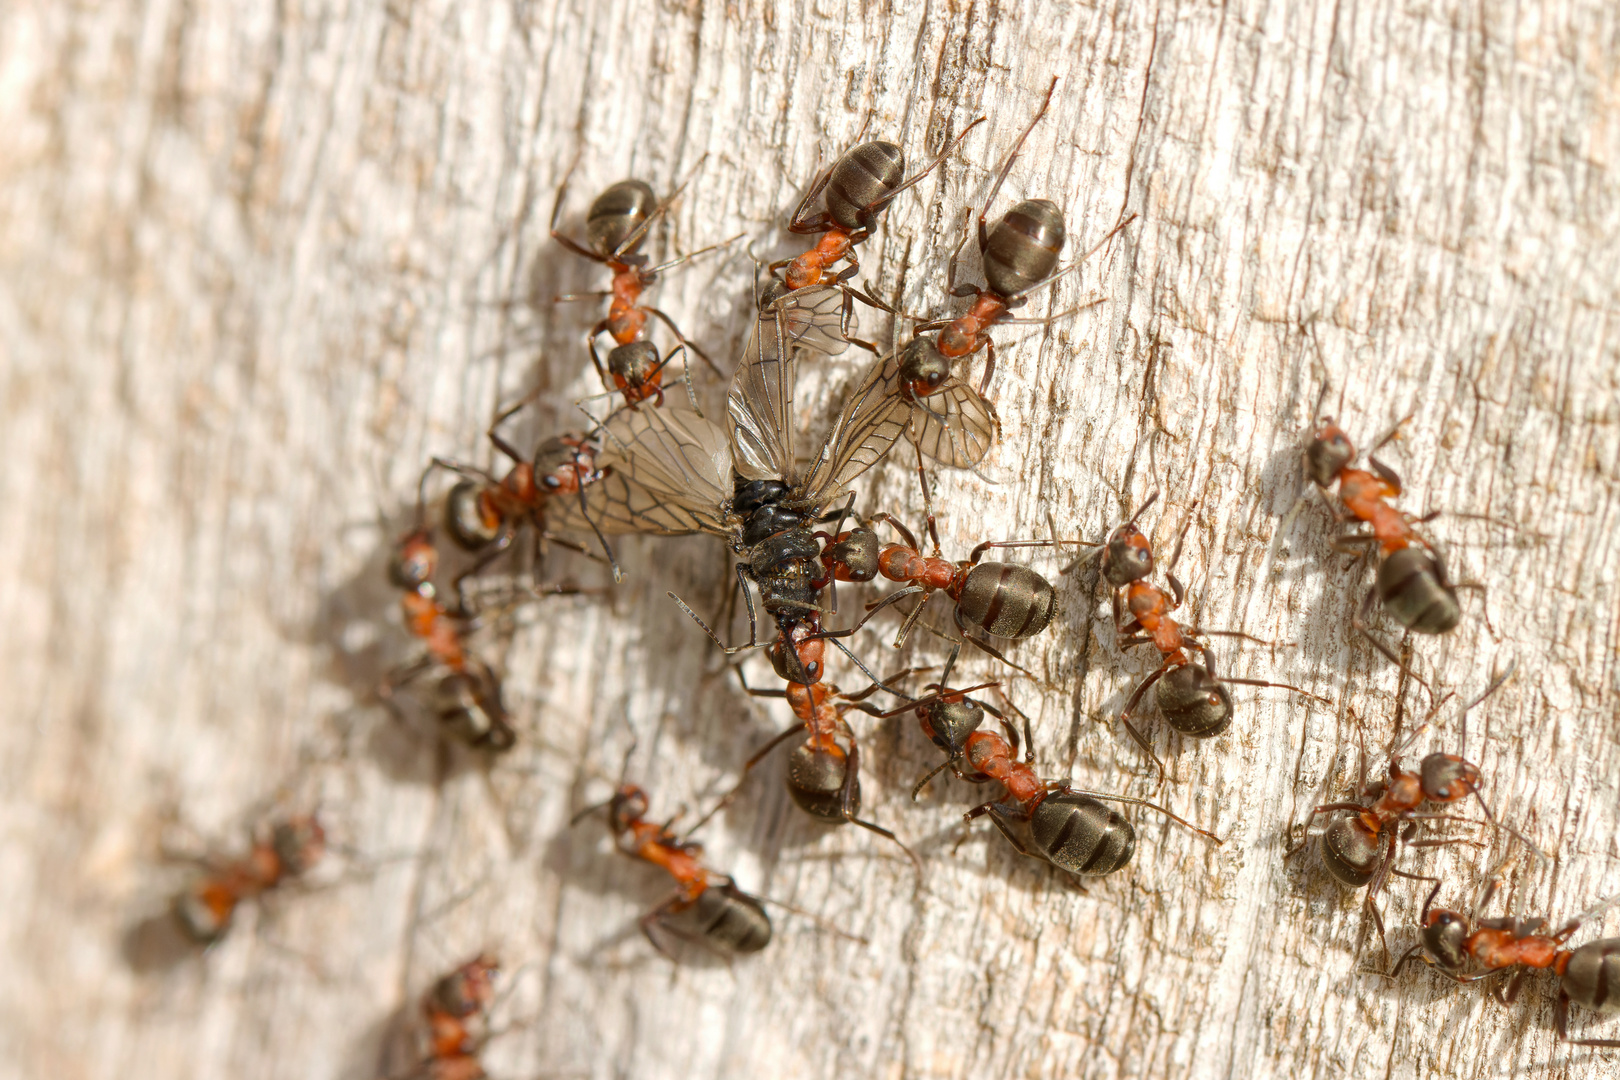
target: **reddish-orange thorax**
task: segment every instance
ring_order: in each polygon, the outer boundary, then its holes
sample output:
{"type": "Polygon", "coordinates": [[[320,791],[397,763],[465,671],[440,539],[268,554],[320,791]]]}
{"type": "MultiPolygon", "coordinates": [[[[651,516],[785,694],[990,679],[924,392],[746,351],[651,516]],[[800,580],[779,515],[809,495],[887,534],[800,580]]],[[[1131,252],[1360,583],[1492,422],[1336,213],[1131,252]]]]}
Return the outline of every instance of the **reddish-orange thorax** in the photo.
{"type": "Polygon", "coordinates": [[[886,578],[892,581],[917,584],[933,590],[951,590],[953,586],[959,589],[957,564],[939,557],[925,557],[913,549],[900,544],[888,544],[879,554],[879,572],[886,578]]]}
{"type": "Polygon", "coordinates": [[[1384,500],[1400,495],[1400,490],[1376,474],[1359,469],[1347,468],[1339,473],[1339,496],[1348,511],[1358,519],[1370,524],[1385,554],[1411,545],[1412,530],[1401,513],[1384,500]]]}
{"type": "Polygon", "coordinates": [[[708,887],[708,872],[700,863],[701,849],[694,845],[687,847],[671,842],[672,838],[661,827],[645,821],[634,821],[629,826],[633,837],[631,848],[637,856],[666,870],[680,885],[683,898],[687,901],[695,900],[708,887]]]}
{"type": "Polygon", "coordinates": [[[445,607],[425,591],[413,591],[402,594],[401,605],[407,628],[411,634],[423,640],[429,652],[433,657],[453,670],[461,670],[465,667],[466,659],[460,636],[445,607]]]}
{"type": "Polygon", "coordinates": [[[1134,581],[1126,587],[1127,607],[1131,614],[1151,637],[1155,647],[1167,657],[1185,648],[1186,640],[1175,620],[1168,615],[1170,604],[1163,591],[1145,581],[1134,581]]]}
{"type": "Polygon", "coordinates": [[[618,345],[629,344],[639,339],[643,331],[647,317],[646,310],[639,306],[639,298],[645,286],[645,280],[640,270],[620,263],[609,263],[614,272],[608,322],[608,330],[618,345]]]}
{"type": "Polygon", "coordinates": [[[976,770],[1003,784],[1011,801],[1017,802],[1025,814],[1030,813],[1046,796],[1045,785],[1029,765],[1018,761],[1010,745],[1000,736],[988,731],[975,731],[967,738],[966,757],[976,770]]]}
{"type": "Polygon", "coordinates": [[[839,227],[835,226],[821,236],[814,248],[798,256],[789,263],[783,278],[789,290],[796,290],[820,283],[825,269],[838,260],[847,257],[853,246],[849,234],[839,227]]]}
{"type": "Polygon", "coordinates": [[[1463,946],[1466,951],[1477,958],[1484,967],[1495,969],[1520,964],[1535,968],[1545,968],[1554,966],[1559,951],[1557,943],[1551,938],[1543,935],[1532,935],[1520,937],[1505,929],[1482,928],[1469,935],[1463,946]]]}
{"type": "Polygon", "coordinates": [[[944,328],[939,335],[937,346],[941,354],[949,358],[956,358],[966,356],[982,347],[986,340],[983,336],[983,330],[1009,310],[1000,297],[988,292],[980,293],[971,309],[944,328]]]}

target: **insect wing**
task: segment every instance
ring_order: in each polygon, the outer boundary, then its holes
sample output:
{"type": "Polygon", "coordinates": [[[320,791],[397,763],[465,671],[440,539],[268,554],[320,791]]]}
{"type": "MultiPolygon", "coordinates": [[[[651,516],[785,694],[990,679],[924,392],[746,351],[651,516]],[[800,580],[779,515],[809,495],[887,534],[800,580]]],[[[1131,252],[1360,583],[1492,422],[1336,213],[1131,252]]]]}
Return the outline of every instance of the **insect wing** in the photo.
{"type": "Polygon", "coordinates": [[[849,345],[841,330],[844,291],[834,287],[812,287],[787,294],[759,314],[728,396],[732,463],[738,474],[750,480],[779,479],[792,484],[798,474],[794,446],[795,418],[793,404],[798,358],[806,351],[835,356],[849,345]]]}
{"type": "Polygon", "coordinates": [[[958,468],[970,468],[978,464],[988,453],[999,435],[999,421],[989,403],[969,384],[954,379],[935,393],[915,400],[911,415],[911,436],[924,455],[946,466],[958,468]]]}
{"type": "Polygon", "coordinates": [[[608,419],[601,430],[603,449],[596,462],[606,475],[584,489],[583,498],[561,500],[549,516],[555,524],[577,530],[596,525],[605,534],[649,533],[660,535],[678,535],[697,532],[729,535],[723,506],[731,490],[731,455],[725,432],[719,426],[674,400],[659,408],[621,409],[608,419]]]}
{"type": "Polygon", "coordinates": [[[796,501],[819,509],[837,498],[853,480],[883,457],[905,430],[913,410],[911,403],[900,396],[900,371],[896,352],[875,362],[860,387],[846,402],[825,440],[808,479],[796,501]]]}

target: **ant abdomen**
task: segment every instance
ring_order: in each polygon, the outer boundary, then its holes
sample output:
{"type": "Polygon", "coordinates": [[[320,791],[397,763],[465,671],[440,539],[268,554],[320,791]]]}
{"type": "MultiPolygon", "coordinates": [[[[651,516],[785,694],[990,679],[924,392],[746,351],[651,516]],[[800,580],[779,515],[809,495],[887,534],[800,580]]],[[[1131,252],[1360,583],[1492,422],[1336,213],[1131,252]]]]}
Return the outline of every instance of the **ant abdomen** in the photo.
{"type": "Polygon", "coordinates": [[[1189,663],[1172,669],[1158,683],[1155,689],[1158,706],[1166,721],[1178,732],[1196,738],[1209,738],[1224,734],[1231,725],[1234,708],[1227,688],[1199,664],[1189,663]]]}
{"type": "Polygon", "coordinates": [[[983,254],[983,270],[987,284],[993,292],[1003,297],[1013,297],[1028,290],[1050,276],[1066,240],[1066,229],[1063,214],[1054,202],[1043,198],[1019,202],[990,230],[983,254]]]}
{"type": "Polygon", "coordinates": [[[634,251],[639,245],[640,238],[622,253],[618,250],[647,220],[657,206],[658,199],[649,185],[642,181],[631,179],[618,182],[608,188],[593,202],[586,219],[587,242],[592,250],[605,257],[634,251]]]}
{"type": "Polygon", "coordinates": [[[501,523],[497,517],[486,513],[484,494],[487,486],[482,483],[468,479],[454,484],[446,498],[444,509],[444,521],[446,530],[457,546],[470,553],[476,553],[494,541],[501,531],[501,523]]]}
{"type": "Polygon", "coordinates": [[[1580,946],[1571,952],[1561,980],[1562,989],[1571,1001],[1601,1012],[1620,1012],[1620,938],[1606,938],[1580,946]]]}
{"type": "Polygon", "coordinates": [[[1322,834],[1322,861],[1327,870],[1341,883],[1352,888],[1359,888],[1367,884],[1375,874],[1379,863],[1380,850],[1377,833],[1372,832],[1354,816],[1335,820],[1322,834]]]}
{"type": "Polygon", "coordinates": [[[866,226],[873,207],[882,205],[900,183],[904,170],[904,157],[900,147],[891,142],[879,140],[857,145],[845,153],[834,166],[825,191],[825,203],[828,214],[843,229],[852,231],[866,226]]]}
{"type": "Polygon", "coordinates": [[[1027,567],[1006,563],[981,562],[971,568],[955,598],[957,618],[991,635],[1013,639],[1022,639],[1038,634],[1050,624],[1057,611],[1055,589],[1043,576],[1027,567]]]}
{"type": "Polygon", "coordinates": [[[1390,553],[1380,564],[1377,575],[1377,590],[1386,609],[1404,626],[1418,633],[1435,634],[1448,632],[1459,623],[1461,612],[1455,589],[1447,579],[1442,566],[1425,552],[1417,547],[1405,547],[1390,553]]]}
{"type": "Polygon", "coordinates": [[[748,954],[763,950],[772,939],[773,927],[760,901],[728,883],[724,885],[710,885],[689,907],[665,916],[661,921],[672,929],[701,937],[709,946],[725,952],[748,954]]]}
{"type": "MultiPolygon", "coordinates": [[[[847,820],[843,811],[843,792],[847,777],[848,759],[842,751],[815,747],[814,743],[806,742],[796,747],[788,759],[787,788],[795,803],[806,813],[827,824],[844,824],[847,820]]],[[[860,801],[860,782],[856,778],[851,785],[851,813],[858,812],[860,801]]]]}
{"type": "Polygon", "coordinates": [[[1129,822],[1115,811],[1094,798],[1073,792],[1058,791],[1043,799],[1030,817],[1031,835],[1041,852],[1059,868],[1078,875],[1107,875],[1126,865],[1134,854],[1135,832],[1129,822]]]}
{"type": "Polygon", "coordinates": [[[492,682],[488,685],[468,672],[454,672],[441,679],[437,688],[436,717],[447,735],[472,747],[504,752],[515,745],[516,735],[506,721],[498,686],[492,682]]]}

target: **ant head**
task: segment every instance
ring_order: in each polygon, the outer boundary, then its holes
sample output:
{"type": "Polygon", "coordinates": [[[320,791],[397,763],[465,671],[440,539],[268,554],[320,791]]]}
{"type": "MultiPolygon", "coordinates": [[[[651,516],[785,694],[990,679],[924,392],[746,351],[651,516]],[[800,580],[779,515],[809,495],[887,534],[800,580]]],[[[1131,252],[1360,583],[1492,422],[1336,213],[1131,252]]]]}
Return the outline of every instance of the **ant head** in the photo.
{"type": "Polygon", "coordinates": [[[1338,475],[1356,456],[1355,448],[1345,433],[1328,417],[1323,417],[1311,441],[1307,444],[1304,455],[1306,473],[1314,483],[1323,488],[1330,486],[1338,475]]]}
{"type": "Polygon", "coordinates": [[[905,346],[899,357],[899,378],[902,386],[912,397],[926,397],[936,392],[952,373],[951,360],[942,354],[933,340],[926,337],[918,337],[905,346]]]}
{"type": "Polygon", "coordinates": [[[426,529],[418,529],[409,534],[400,541],[389,563],[388,574],[390,582],[397,587],[406,590],[416,590],[429,583],[437,567],[439,555],[426,529]]]}
{"type": "Polygon", "coordinates": [[[1469,933],[1468,920],[1460,914],[1442,909],[1433,909],[1426,917],[1422,931],[1422,937],[1425,948],[1442,967],[1452,970],[1460,969],[1468,958],[1463,945],[1469,933]]]}
{"type": "Polygon", "coordinates": [[[593,202],[586,219],[586,234],[589,247],[604,258],[619,258],[635,252],[645,238],[645,225],[656,208],[658,201],[650,186],[643,181],[631,179],[618,182],[608,188],[593,202]]]}
{"type": "Polygon", "coordinates": [[[946,696],[942,689],[940,698],[919,706],[917,710],[923,731],[935,745],[955,759],[963,755],[969,738],[979,727],[985,715],[985,708],[975,700],[957,695],[946,696]]]}
{"type": "Polygon", "coordinates": [[[609,805],[610,824],[615,833],[622,833],[628,830],[631,824],[644,818],[649,810],[649,799],[644,790],[638,786],[631,784],[623,784],[615,793],[609,805]]]}
{"type": "Polygon", "coordinates": [[[609,354],[607,367],[610,373],[619,380],[619,386],[640,387],[657,375],[663,364],[656,345],[649,341],[639,340],[615,347],[609,354]]]}
{"type": "Polygon", "coordinates": [[[1441,753],[1432,753],[1421,762],[1421,784],[1424,795],[1430,800],[1438,802],[1452,802],[1463,798],[1479,789],[1481,782],[1480,769],[1458,756],[1441,753]]]}
{"type": "Polygon", "coordinates": [[[500,970],[499,961],[485,953],[463,965],[439,980],[430,992],[432,1006],[454,1017],[465,1018],[480,1012],[489,1006],[494,997],[494,977],[500,970]]]}
{"type": "Polygon", "coordinates": [[[1231,726],[1233,706],[1228,689],[1199,664],[1188,663],[1172,669],[1156,685],[1156,697],[1159,707],[1167,722],[1178,732],[1198,738],[1208,738],[1222,734],[1231,726]]]}
{"type": "Polygon", "coordinates": [[[858,527],[852,530],[840,533],[835,542],[823,548],[821,557],[824,563],[839,573],[839,580],[862,582],[873,580],[877,575],[879,568],[880,543],[875,533],[864,527],[858,527]]]}
{"type": "MultiPolygon", "coordinates": [[[[794,632],[778,635],[767,651],[776,674],[785,681],[807,685],[819,683],[824,673],[825,638],[802,639],[802,635],[794,632]]],[[[806,633],[812,632],[814,628],[802,623],[806,633]]]]}
{"type": "MultiPolygon", "coordinates": [[[[843,791],[848,773],[848,757],[838,747],[819,747],[809,741],[795,748],[789,759],[786,786],[795,803],[808,814],[828,824],[843,824],[846,820],[843,813],[843,791]]],[[[860,783],[856,778],[851,785],[851,813],[857,812],[860,804],[860,783]]]]}
{"type": "Polygon", "coordinates": [[[1153,572],[1154,556],[1150,541],[1132,521],[1117,527],[1110,535],[1102,554],[1102,573],[1109,585],[1119,588],[1147,577],[1153,572]]]}
{"type": "Polygon", "coordinates": [[[1324,865],[1337,880],[1351,888],[1358,888],[1367,884],[1375,874],[1380,858],[1379,834],[1372,831],[1362,824],[1357,816],[1336,819],[1322,835],[1322,858],[1324,865]]]}
{"type": "Polygon", "coordinates": [[[453,486],[446,498],[444,510],[444,522],[447,531],[457,546],[468,552],[480,551],[494,541],[501,531],[502,520],[485,504],[484,496],[488,486],[480,481],[464,479],[453,486]]]}
{"type": "Polygon", "coordinates": [[[296,816],[276,825],[272,831],[271,847],[290,875],[299,875],[311,869],[324,853],[325,833],[319,821],[312,815],[296,816]]]}

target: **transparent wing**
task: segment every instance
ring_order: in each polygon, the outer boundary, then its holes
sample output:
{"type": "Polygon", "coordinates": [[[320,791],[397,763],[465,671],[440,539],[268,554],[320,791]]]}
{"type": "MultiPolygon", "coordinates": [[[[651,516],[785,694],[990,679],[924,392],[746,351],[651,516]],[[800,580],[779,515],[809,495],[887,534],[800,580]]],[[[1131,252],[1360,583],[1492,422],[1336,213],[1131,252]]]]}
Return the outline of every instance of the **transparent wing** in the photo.
{"type": "Polygon", "coordinates": [[[849,346],[840,328],[844,298],[843,289],[829,286],[800,289],[786,295],[759,314],[728,396],[732,463],[737,472],[748,479],[781,479],[792,485],[797,475],[794,441],[795,422],[793,400],[798,358],[806,351],[835,356],[849,346]]]}
{"type": "Polygon", "coordinates": [[[913,405],[900,395],[900,371],[896,351],[876,361],[859,388],[846,402],[823,443],[802,490],[795,493],[795,502],[821,509],[838,498],[852,481],[883,457],[904,432],[913,412],[913,405]]]}
{"type": "Polygon", "coordinates": [[[970,468],[978,464],[988,453],[999,435],[999,421],[989,403],[969,384],[953,379],[935,393],[916,399],[911,416],[911,436],[926,456],[948,467],[970,468]]]}
{"type": "Polygon", "coordinates": [[[607,474],[585,487],[583,497],[558,498],[548,508],[548,520],[557,527],[588,531],[592,522],[606,534],[647,533],[670,536],[702,531],[728,537],[724,506],[732,491],[730,450],[725,431],[676,399],[660,408],[620,409],[601,428],[602,451],[595,462],[607,474]]]}

